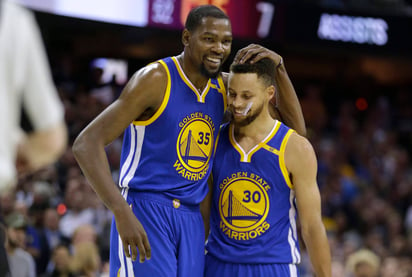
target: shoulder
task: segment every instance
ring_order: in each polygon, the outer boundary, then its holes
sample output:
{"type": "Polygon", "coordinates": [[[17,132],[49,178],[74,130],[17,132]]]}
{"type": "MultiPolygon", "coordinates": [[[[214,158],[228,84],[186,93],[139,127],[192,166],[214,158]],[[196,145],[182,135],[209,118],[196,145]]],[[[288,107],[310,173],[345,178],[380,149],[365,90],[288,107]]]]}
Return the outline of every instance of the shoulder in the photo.
{"type": "Polygon", "coordinates": [[[226,132],[228,131],[230,126],[230,122],[227,122],[220,125],[220,132],[226,132]]]}
{"type": "Polygon", "coordinates": [[[218,138],[220,143],[223,141],[221,140],[228,140],[230,136],[230,126],[231,126],[230,122],[226,122],[228,123],[222,123],[224,124],[220,125],[218,138]]]}
{"type": "Polygon", "coordinates": [[[159,62],[154,62],[140,69],[133,74],[125,88],[125,91],[132,93],[135,91],[139,91],[141,93],[142,89],[146,89],[151,92],[155,90],[161,89],[166,87],[168,80],[167,72],[163,65],[159,62]]]}
{"type": "Polygon", "coordinates": [[[307,138],[300,135],[295,131],[293,131],[287,143],[285,151],[285,161],[288,169],[292,168],[305,168],[309,166],[313,166],[316,162],[316,158],[314,149],[312,145],[307,138]]]}
{"type": "MultiPolygon", "coordinates": [[[[163,65],[158,62],[154,62],[135,72],[126,85],[121,94],[117,102],[127,106],[124,107],[140,107],[144,110],[140,111],[142,112],[147,109],[156,109],[160,106],[165,94],[169,80],[168,79],[168,75],[163,65]]],[[[141,116],[142,114],[137,115],[141,116]]]]}
{"type": "Polygon", "coordinates": [[[15,251],[15,256],[20,258],[20,260],[25,262],[32,263],[33,259],[33,257],[26,251],[20,248],[17,248],[15,251]]]}
{"type": "Polygon", "coordinates": [[[225,123],[219,126],[219,133],[217,137],[217,152],[222,153],[222,151],[225,152],[228,146],[229,144],[230,146],[230,123],[225,123]]]}
{"type": "Polygon", "coordinates": [[[219,135],[218,135],[219,137],[226,136],[227,136],[227,135],[229,131],[230,126],[230,122],[225,122],[227,123],[222,123],[219,127],[219,135]]]}
{"type": "Polygon", "coordinates": [[[293,131],[290,137],[286,147],[286,151],[290,154],[301,156],[300,155],[315,153],[312,145],[307,138],[298,134],[296,131],[293,131]]]}
{"type": "Polygon", "coordinates": [[[131,80],[136,81],[140,80],[144,81],[145,80],[157,81],[164,80],[162,79],[167,80],[167,73],[165,67],[159,62],[161,61],[158,61],[151,63],[140,69],[134,73],[131,79],[131,80]]]}

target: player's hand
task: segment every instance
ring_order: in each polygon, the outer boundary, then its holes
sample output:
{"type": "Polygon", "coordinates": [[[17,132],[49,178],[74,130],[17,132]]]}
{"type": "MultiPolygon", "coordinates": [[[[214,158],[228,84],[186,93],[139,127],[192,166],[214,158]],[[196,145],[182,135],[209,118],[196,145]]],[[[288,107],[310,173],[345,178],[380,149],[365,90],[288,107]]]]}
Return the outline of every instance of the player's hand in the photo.
{"type": "Polygon", "coordinates": [[[257,44],[251,44],[239,50],[236,54],[233,63],[237,64],[238,63],[242,64],[246,62],[254,63],[264,58],[268,58],[273,60],[277,66],[281,65],[282,63],[282,57],[278,54],[277,53],[262,46],[257,44]]]}
{"type": "Polygon", "coordinates": [[[142,225],[133,213],[131,208],[124,211],[121,215],[117,216],[115,215],[116,226],[120,236],[122,240],[124,252],[127,257],[131,257],[133,261],[136,261],[138,255],[137,250],[139,253],[139,262],[142,263],[146,260],[149,260],[151,257],[151,249],[147,235],[142,225]]]}

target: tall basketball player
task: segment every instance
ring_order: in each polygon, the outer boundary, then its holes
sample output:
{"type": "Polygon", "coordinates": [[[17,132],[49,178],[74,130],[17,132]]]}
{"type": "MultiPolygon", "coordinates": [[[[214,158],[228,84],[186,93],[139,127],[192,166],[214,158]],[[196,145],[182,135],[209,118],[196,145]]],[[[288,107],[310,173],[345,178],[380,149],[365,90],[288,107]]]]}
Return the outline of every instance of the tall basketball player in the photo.
{"type": "Polygon", "coordinates": [[[300,262],[296,217],[298,215],[302,228],[302,233],[316,276],[321,277],[331,276],[331,262],[329,246],[324,226],[321,219],[320,198],[316,179],[317,163],[313,148],[306,138],[301,136],[281,122],[271,117],[268,103],[275,93],[274,78],[275,74],[273,61],[265,58],[255,63],[232,64],[228,86],[228,105],[233,117],[230,123],[223,125],[221,129],[212,171],[213,187],[210,233],[207,246],[205,277],[226,276],[246,276],[275,277],[298,276],[296,264],[300,262]]]}
{"type": "MultiPolygon", "coordinates": [[[[215,6],[205,5],[194,9],[189,13],[182,36],[184,51],[179,55],[157,61],[137,71],[127,84],[121,96],[84,129],[75,142],[73,148],[75,156],[85,175],[101,199],[114,214],[111,237],[110,276],[196,276],[203,276],[204,262],[204,227],[199,205],[208,191],[207,181],[211,168],[216,140],[226,107],[226,80],[220,71],[231,50],[232,36],[230,21],[226,14],[215,6]],[[104,147],[124,132],[124,141],[121,159],[120,194],[112,179],[104,147]]],[[[290,119],[290,124],[304,127],[301,111],[294,89],[285,91],[284,99],[279,106],[281,114],[290,119]]],[[[244,50],[240,58],[247,58],[252,54],[258,54],[263,57],[270,55],[279,60],[279,55],[260,46],[254,46],[244,50]]],[[[290,81],[284,73],[280,78],[285,86],[289,86],[290,81]]]]}

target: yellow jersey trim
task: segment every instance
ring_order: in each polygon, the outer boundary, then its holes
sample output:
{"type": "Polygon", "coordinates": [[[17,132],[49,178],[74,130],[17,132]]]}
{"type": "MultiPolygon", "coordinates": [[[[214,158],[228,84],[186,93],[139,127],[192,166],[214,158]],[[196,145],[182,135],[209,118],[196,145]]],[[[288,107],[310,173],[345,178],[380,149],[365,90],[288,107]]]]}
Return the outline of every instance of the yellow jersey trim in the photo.
{"type": "Polygon", "coordinates": [[[290,179],[288,170],[287,169],[285,163],[285,150],[286,146],[291,134],[295,131],[291,129],[286,133],[286,134],[283,140],[280,148],[279,163],[282,173],[287,184],[290,189],[294,189],[294,187],[290,179]]]}
{"type": "Polygon", "coordinates": [[[166,107],[170,97],[171,85],[171,79],[169,70],[167,66],[164,61],[160,60],[161,61],[157,61],[165,68],[167,75],[167,85],[164,97],[160,107],[159,108],[154,115],[147,120],[141,121],[137,121],[139,120],[133,121],[134,126],[135,125],[139,125],[146,126],[151,124],[152,123],[162,114],[166,107]]]}
{"type": "Polygon", "coordinates": [[[262,146],[262,148],[278,156],[280,155],[280,151],[277,149],[273,147],[266,144],[262,146]]]}
{"type": "Polygon", "coordinates": [[[243,148],[239,145],[235,139],[234,134],[234,128],[232,124],[230,126],[229,133],[229,137],[230,141],[233,146],[239,153],[241,157],[241,162],[246,162],[250,163],[253,155],[257,151],[262,148],[266,149],[267,143],[268,142],[274,137],[279,129],[280,125],[281,125],[279,121],[276,120],[274,126],[271,131],[265,139],[260,142],[255,146],[247,153],[243,150],[243,148]]]}
{"type": "Polygon", "coordinates": [[[197,101],[201,103],[205,103],[205,100],[206,96],[208,93],[211,86],[211,79],[209,79],[206,86],[203,90],[202,93],[199,93],[198,91],[192,83],[185,74],[182,68],[181,67],[179,62],[178,62],[176,57],[172,57],[172,61],[173,60],[175,64],[179,74],[181,78],[186,84],[195,94],[197,98],[197,101]]]}
{"type": "Polygon", "coordinates": [[[226,88],[225,88],[223,80],[221,75],[219,75],[217,79],[218,83],[218,86],[214,84],[211,84],[211,87],[216,89],[220,93],[222,94],[224,103],[224,112],[226,112],[227,106],[227,99],[226,88]]]}
{"type": "Polygon", "coordinates": [[[221,128],[220,126],[215,142],[213,156],[216,154],[216,151],[218,143],[220,136],[221,128]]]}
{"type": "Polygon", "coordinates": [[[235,140],[234,135],[234,126],[231,124],[230,124],[228,133],[230,142],[234,148],[235,148],[240,155],[241,157],[241,161],[243,161],[244,152],[242,148],[238,144],[235,140]]]}

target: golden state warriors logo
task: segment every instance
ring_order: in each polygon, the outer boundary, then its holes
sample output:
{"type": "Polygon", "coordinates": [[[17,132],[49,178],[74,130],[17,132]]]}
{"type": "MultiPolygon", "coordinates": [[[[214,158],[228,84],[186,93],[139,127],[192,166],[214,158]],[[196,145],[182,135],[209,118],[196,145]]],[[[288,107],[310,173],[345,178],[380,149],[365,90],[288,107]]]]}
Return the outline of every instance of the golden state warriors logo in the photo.
{"type": "Polygon", "coordinates": [[[178,159],[174,165],[175,170],[183,177],[189,180],[196,181],[202,179],[205,175],[209,167],[209,162],[214,149],[214,132],[215,128],[212,119],[207,115],[198,112],[185,117],[178,125],[181,129],[178,137],[176,147],[178,159]]]}
{"type": "Polygon", "coordinates": [[[239,172],[233,174],[225,179],[220,185],[219,209],[221,219],[220,228],[225,235],[232,239],[239,240],[249,240],[260,236],[268,230],[270,225],[266,220],[269,210],[270,205],[267,191],[271,188],[260,176],[244,172],[239,172]]]}

